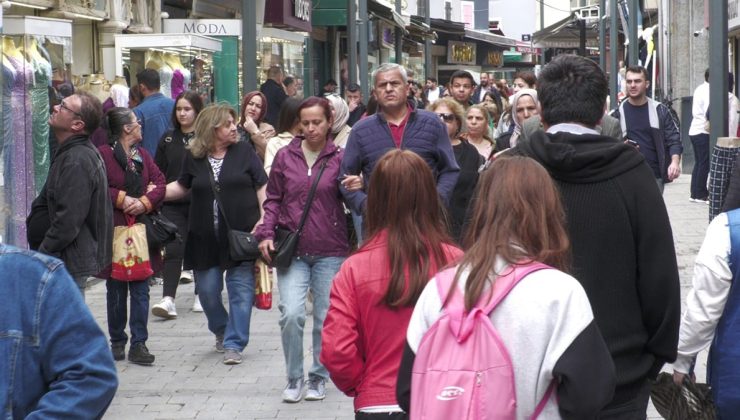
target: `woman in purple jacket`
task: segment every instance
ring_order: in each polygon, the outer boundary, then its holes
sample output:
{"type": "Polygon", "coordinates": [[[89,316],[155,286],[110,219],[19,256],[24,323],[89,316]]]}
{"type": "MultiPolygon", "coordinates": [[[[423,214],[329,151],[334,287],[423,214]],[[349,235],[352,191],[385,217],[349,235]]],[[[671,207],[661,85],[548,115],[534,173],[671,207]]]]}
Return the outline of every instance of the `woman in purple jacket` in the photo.
{"type": "MultiPolygon", "coordinates": [[[[255,236],[261,241],[259,246],[264,258],[270,263],[270,251],[274,250],[275,229],[279,227],[295,231],[298,227],[310,188],[317,176],[321,175],[291,264],[288,268],[277,270],[281,314],[280,323],[283,347],[287,368],[288,383],[282,395],[283,401],[296,403],[302,399],[304,378],[303,363],[303,332],[306,316],[306,299],[309,288],[313,296],[313,364],[309,372],[305,400],[322,400],[325,396],[325,383],[329,374],[319,361],[321,349],[321,333],[328,306],[332,279],[349,253],[347,230],[338,182],[342,153],[329,137],[332,124],[331,106],[325,98],[310,97],[297,108],[303,136],[295,137],[289,145],[279,150],[274,160],[267,186],[263,224],[256,229],[255,236]],[[321,174],[322,165],[326,168],[321,174]]],[[[359,182],[353,178],[344,180],[345,184],[359,182]]]]}
{"type": "MultiPolygon", "coordinates": [[[[105,120],[108,131],[108,144],[100,146],[99,150],[106,167],[110,196],[113,203],[113,226],[123,226],[127,225],[126,216],[137,216],[154,211],[164,199],[165,189],[165,179],[150,155],[140,144],[142,139],[142,126],[131,109],[119,107],[114,107],[107,112],[105,120]]],[[[121,281],[110,278],[110,267],[97,277],[106,278],[108,327],[114,360],[123,360],[125,355],[125,346],[128,339],[125,330],[127,315],[127,296],[130,292],[131,310],[129,322],[131,334],[131,345],[128,357],[129,361],[138,364],[151,365],[156,357],[150,354],[145,344],[148,337],[149,286],[148,279],[136,281],[121,281]]],[[[151,249],[149,253],[152,269],[156,272],[162,267],[162,260],[158,249],[151,249]]]]}

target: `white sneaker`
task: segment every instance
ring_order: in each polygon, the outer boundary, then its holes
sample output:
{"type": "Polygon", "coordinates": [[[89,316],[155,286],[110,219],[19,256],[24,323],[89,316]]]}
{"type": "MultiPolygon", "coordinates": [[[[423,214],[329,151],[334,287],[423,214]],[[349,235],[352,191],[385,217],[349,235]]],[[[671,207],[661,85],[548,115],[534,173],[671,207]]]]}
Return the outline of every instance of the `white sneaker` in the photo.
{"type": "Polygon", "coordinates": [[[177,318],[177,315],[175,303],[172,297],[166,296],[159,302],[152,307],[152,314],[159,317],[166,319],[173,319],[177,318]]]}
{"type": "Polygon", "coordinates": [[[180,277],[179,282],[183,284],[192,283],[193,281],[193,274],[191,270],[185,270],[181,272],[181,276],[180,277]]]}
{"type": "Polygon", "coordinates": [[[203,312],[203,308],[201,305],[198,295],[194,295],[194,300],[192,308],[192,312],[203,312]]]}
{"type": "Polygon", "coordinates": [[[300,378],[289,380],[289,381],[282,394],[282,401],[289,403],[296,403],[302,400],[302,396],[303,380],[304,379],[300,378]]]}

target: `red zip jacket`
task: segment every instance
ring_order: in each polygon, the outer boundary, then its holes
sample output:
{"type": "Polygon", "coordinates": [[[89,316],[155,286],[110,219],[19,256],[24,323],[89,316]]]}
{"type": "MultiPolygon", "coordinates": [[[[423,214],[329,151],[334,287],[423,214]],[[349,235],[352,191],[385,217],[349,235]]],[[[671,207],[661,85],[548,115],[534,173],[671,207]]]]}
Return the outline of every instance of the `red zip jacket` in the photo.
{"type": "MultiPolygon", "coordinates": [[[[390,264],[386,245],[387,234],[382,232],[372,238],[356,253],[347,259],[334,279],[330,296],[330,304],[323,328],[320,361],[327,368],[334,384],[344,393],[355,398],[354,407],[356,411],[365,407],[397,404],[395,393],[397,377],[406,337],[406,332],[414,307],[390,308],[381,302],[390,281],[390,264]]],[[[456,264],[463,252],[451,245],[443,245],[449,265],[456,264]]],[[[430,278],[443,267],[432,267],[429,274],[430,278]]]]}

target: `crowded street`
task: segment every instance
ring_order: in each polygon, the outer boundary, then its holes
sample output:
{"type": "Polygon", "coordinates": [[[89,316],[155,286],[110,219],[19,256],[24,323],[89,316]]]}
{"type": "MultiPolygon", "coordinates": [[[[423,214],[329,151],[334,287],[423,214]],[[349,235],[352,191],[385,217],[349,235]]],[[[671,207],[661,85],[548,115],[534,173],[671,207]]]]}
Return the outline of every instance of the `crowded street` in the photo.
{"type": "MultiPolygon", "coordinates": [[[[157,354],[157,361],[152,367],[140,366],[124,361],[117,363],[120,381],[119,389],[105,417],[117,420],[180,419],[350,419],[354,418],[351,398],[345,396],[332,385],[328,386],[326,400],[285,405],[278,397],[284,384],[283,359],[278,327],[279,312],[276,307],[268,311],[254,309],[250,343],[244,353],[244,362],[237,366],[222,365],[220,354],[213,351],[212,337],[204,331],[205,315],[191,311],[193,284],[180,285],[181,294],[176,301],[180,311],[176,320],[164,321],[153,319],[150,323],[150,349],[157,354]]],[[[683,177],[667,187],[664,196],[674,234],[681,281],[682,301],[689,289],[695,256],[703,239],[707,224],[707,206],[690,202],[684,198],[688,192],[690,177],[683,177]]],[[[87,292],[87,301],[101,328],[106,329],[104,283],[98,283],[87,292]]],[[[697,366],[698,381],[704,383],[706,352],[701,352],[697,366]]],[[[305,364],[309,365],[311,360],[310,335],[305,335],[305,364]]],[[[648,419],[661,419],[651,405],[648,414],[648,419]]],[[[162,286],[154,286],[151,291],[152,295],[158,294],[162,286]]],[[[277,302],[279,290],[275,290],[273,299],[277,302]]]]}

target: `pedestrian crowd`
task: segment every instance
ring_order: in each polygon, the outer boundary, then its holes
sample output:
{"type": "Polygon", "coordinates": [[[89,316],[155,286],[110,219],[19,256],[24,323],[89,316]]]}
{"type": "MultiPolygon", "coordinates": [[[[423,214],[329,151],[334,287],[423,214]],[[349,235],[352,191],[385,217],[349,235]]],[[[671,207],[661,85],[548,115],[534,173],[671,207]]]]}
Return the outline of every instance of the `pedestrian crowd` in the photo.
{"type": "MultiPolygon", "coordinates": [[[[150,366],[157,360],[147,347],[151,278],[155,272],[163,278],[162,296],[150,313],[165,320],[177,318],[175,300],[179,282],[194,279],[197,293],[193,311],[204,311],[215,348],[227,366],[241,364],[250,340],[250,317],[256,301],[256,269],[270,265],[279,291],[279,327],[286,369],[285,403],[324,400],[328,380],[353,399],[356,419],[511,418],[645,419],[652,383],[665,364],[674,362],[676,384],[691,379],[694,357],[715,337],[712,360],[727,373],[712,376],[719,418],[730,418],[740,406],[736,343],[740,296],[732,284],[740,262],[740,212],[728,207],[711,223],[697,261],[694,284],[682,319],[676,251],[662,194],[663,186],[680,176],[681,144],[676,123],[666,106],[647,97],[647,72],[639,66],[626,69],[627,99],[610,115],[605,114],[608,83],[602,69],[586,58],[562,54],[546,65],[537,77],[528,71],[515,75],[513,89],[483,73],[478,81],[466,70],[455,71],[444,88],[431,76],[422,87],[398,64],[382,64],[372,73],[372,97],[364,104],[360,87],[350,83],[343,98],[335,93],[336,81],[328,81],[321,96],[295,99],[295,80],[272,66],[261,89],[243,95],[239,115],[229,104],[204,105],[199,94],[185,90],[173,100],[161,94],[158,72],[140,71],[131,109],[115,107],[103,113],[99,100],[85,92],[73,93],[55,107],[48,122],[59,144],[48,178],[28,217],[28,241],[35,253],[0,244],[0,272],[17,274],[3,277],[0,298],[7,314],[0,321],[3,349],[2,407],[6,416],[100,418],[117,390],[115,360],[150,366]],[[84,305],[85,282],[92,276],[106,280],[108,342],[84,305]],[[311,367],[304,371],[304,329],[308,315],[313,316],[311,367]],[[107,141],[95,148],[89,138],[101,125],[107,141]]],[[[692,201],[706,201],[706,190],[692,182],[692,201]]],[[[702,133],[691,136],[695,147],[704,139],[702,133]]],[[[727,200],[740,200],[733,186],[727,200]]]]}

